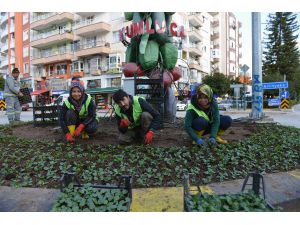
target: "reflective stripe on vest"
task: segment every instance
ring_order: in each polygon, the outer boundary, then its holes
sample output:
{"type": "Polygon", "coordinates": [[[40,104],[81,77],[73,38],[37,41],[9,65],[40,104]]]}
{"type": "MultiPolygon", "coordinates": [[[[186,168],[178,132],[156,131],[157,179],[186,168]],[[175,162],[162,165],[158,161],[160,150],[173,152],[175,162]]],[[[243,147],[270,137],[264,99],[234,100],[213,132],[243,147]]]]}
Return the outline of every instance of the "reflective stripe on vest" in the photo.
{"type": "MultiPolygon", "coordinates": [[[[80,112],[79,113],[79,118],[81,119],[85,119],[83,118],[87,117],[88,113],[88,109],[87,111],[89,105],[91,101],[91,97],[92,96],[88,95],[87,99],[84,104],[81,108],[80,112]]],[[[75,110],[75,109],[74,105],[70,103],[68,99],[67,98],[64,102],[68,109],[70,109],[75,110]]]]}
{"type": "Polygon", "coordinates": [[[190,103],[187,109],[187,110],[191,109],[195,111],[198,115],[200,117],[202,117],[209,122],[210,121],[208,116],[207,115],[204,111],[198,109],[191,104],[190,103]]]}
{"type": "MultiPolygon", "coordinates": [[[[128,129],[133,129],[135,127],[140,125],[140,116],[142,113],[142,109],[139,102],[139,98],[143,98],[144,99],[143,97],[135,96],[133,96],[133,116],[134,122],[129,125],[128,129]]],[[[121,114],[121,109],[116,103],[115,106],[114,105],[116,115],[123,119],[128,119],[126,115],[122,113],[121,114]]]]}

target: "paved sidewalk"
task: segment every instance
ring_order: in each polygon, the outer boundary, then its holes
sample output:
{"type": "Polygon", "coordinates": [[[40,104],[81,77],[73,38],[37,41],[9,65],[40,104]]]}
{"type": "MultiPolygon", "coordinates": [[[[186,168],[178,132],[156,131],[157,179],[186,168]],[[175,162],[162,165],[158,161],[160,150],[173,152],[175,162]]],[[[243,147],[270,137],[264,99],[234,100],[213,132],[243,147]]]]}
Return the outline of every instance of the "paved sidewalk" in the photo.
{"type": "MultiPolygon", "coordinates": [[[[22,188],[0,187],[0,188],[0,212],[7,211],[21,212],[32,211],[50,211],[53,203],[61,191],[54,189],[26,188],[22,188]]],[[[175,187],[173,188],[153,188],[133,189],[133,202],[131,206],[131,211],[142,212],[160,212],[164,211],[183,212],[183,187],[175,187]]],[[[293,200],[300,200],[300,169],[292,171],[269,174],[264,176],[266,192],[266,199],[273,205],[293,200]]],[[[219,183],[213,183],[206,186],[201,186],[202,192],[222,194],[227,193],[237,193],[241,191],[243,179],[238,179],[240,180],[227,181],[219,183]]],[[[300,212],[300,205],[295,208],[295,204],[293,210],[300,212]]]]}

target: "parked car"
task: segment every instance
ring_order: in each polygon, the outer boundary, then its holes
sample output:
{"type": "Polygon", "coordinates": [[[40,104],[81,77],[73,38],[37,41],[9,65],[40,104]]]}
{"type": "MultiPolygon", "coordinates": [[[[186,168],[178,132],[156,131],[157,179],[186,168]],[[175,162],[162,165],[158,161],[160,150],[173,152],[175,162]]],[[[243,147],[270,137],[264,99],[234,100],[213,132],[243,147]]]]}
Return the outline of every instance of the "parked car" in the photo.
{"type": "Polygon", "coordinates": [[[186,110],[188,105],[185,103],[181,101],[179,102],[178,102],[176,106],[178,112],[179,111],[185,111],[186,110]]]}
{"type": "Polygon", "coordinates": [[[232,102],[228,101],[220,101],[222,102],[218,103],[218,109],[221,110],[225,110],[226,111],[232,108],[233,105],[232,102]]]}
{"type": "Polygon", "coordinates": [[[27,111],[29,108],[29,104],[28,103],[26,104],[21,105],[22,111],[27,111]]]}

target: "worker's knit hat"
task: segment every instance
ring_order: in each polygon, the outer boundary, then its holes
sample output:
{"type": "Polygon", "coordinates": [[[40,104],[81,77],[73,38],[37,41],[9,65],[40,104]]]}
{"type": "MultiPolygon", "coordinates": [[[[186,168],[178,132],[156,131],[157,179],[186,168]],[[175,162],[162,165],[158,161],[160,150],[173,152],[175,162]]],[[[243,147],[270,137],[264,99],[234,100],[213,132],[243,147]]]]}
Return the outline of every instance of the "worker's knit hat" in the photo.
{"type": "Polygon", "coordinates": [[[197,92],[198,94],[201,93],[207,96],[207,97],[210,103],[211,101],[212,103],[213,97],[213,92],[210,86],[203,84],[199,86],[197,92]]]}
{"type": "Polygon", "coordinates": [[[12,73],[20,73],[19,69],[18,68],[14,68],[12,71],[12,73]]]}
{"type": "Polygon", "coordinates": [[[82,81],[78,78],[73,78],[71,82],[71,86],[70,91],[75,87],[77,87],[82,91],[80,92],[85,92],[84,84],[83,81],[82,81]]]}

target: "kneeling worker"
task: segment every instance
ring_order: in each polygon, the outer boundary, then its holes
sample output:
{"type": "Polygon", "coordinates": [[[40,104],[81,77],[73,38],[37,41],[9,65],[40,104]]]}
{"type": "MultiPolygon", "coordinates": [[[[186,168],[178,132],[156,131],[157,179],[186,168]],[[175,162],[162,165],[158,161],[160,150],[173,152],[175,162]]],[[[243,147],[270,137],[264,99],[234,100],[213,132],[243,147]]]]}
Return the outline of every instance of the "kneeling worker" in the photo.
{"type": "Polygon", "coordinates": [[[191,97],[191,103],[188,107],[186,112],[185,121],[185,128],[188,134],[192,139],[196,143],[201,146],[206,144],[202,138],[203,135],[210,134],[209,143],[213,145],[217,143],[224,144],[229,143],[225,140],[221,139],[221,137],[224,133],[224,131],[230,127],[232,122],[231,117],[227,116],[220,115],[217,103],[213,98],[213,92],[211,88],[207,85],[202,84],[197,88],[197,92],[191,97]]]}
{"type": "Polygon", "coordinates": [[[116,103],[114,107],[117,119],[118,129],[120,131],[119,140],[119,144],[127,144],[131,143],[137,139],[144,139],[144,144],[149,144],[152,142],[155,130],[159,128],[160,115],[158,111],[153,108],[145,99],[141,97],[128,95],[127,93],[122,90],[118,90],[113,96],[114,103],[116,103]]]}
{"type": "Polygon", "coordinates": [[[98,123],[96,116],[96,106],[91,96],[86,94],[85,91],[83,82],[76,78],[71,82],[70,95],[64,102],[60,112],[60,124],[65,135],[67,141],[71,142],[75,141],[75,137],[82,135],[82,139],[88,139],[90,134],[91,135],[97,131],[98,123]]]}

